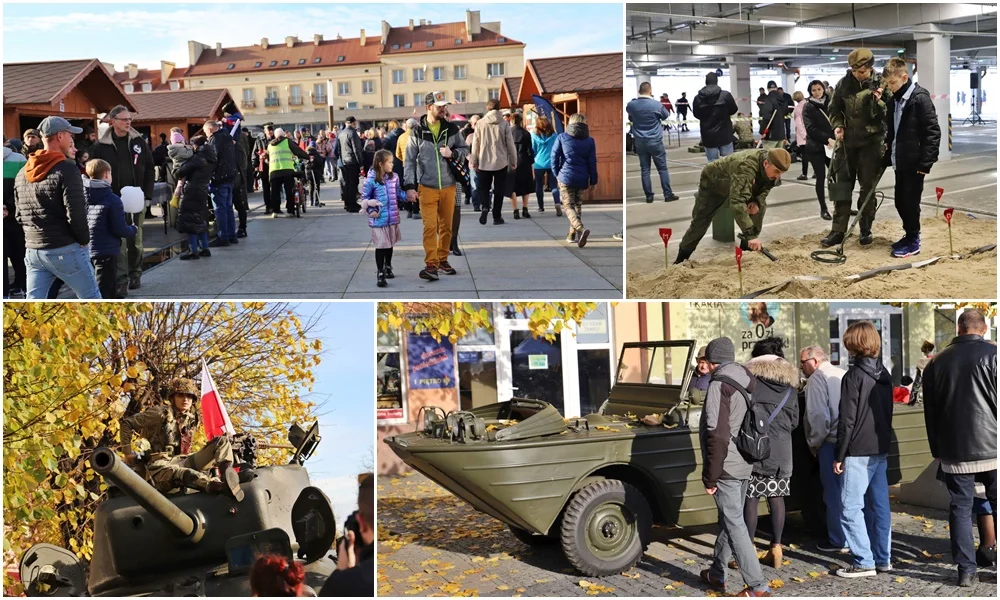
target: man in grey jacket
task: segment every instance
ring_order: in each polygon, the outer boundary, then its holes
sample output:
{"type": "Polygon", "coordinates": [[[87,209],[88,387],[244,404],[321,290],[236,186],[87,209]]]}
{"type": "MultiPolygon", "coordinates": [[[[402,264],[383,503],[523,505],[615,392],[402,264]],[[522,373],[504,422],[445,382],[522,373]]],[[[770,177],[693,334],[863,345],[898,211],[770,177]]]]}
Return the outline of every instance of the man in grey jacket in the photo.
{"type": "Polygon", "coordinates": [[[699,425],[699,435],[703,456],[702,480],[707,493],[713,496],[717,505],[720,530],[717,536],[711,568],[701,571],[701,580],[714,588],[724,591],[727,564],[734,554],[747,588],[739,595],[758,596],[771,596],[767,581],[763,575],[752,539],[743,517],[743,509],[753,465],[746,461],[735,445],[734,437],[738,433],[747,410],[747,404],[742,394],[731,382],[735,383],[752,395],[755,381],[747,369],[735,362],[735,350],[732,340],[721,336],[709,342],[704,353],[712,375],[699,425]]]}
{"type": "Polygon", "coordinates": [[[810,346],[800,351],[800,365],[807,378],[804,427],[808,446],[819,461],[820,477],[823,488],[823,498],[826,509],[828,540],[817,544],[817,549],[824,552],[849,553],[841,521],[841,478],[833,474],[834,451],[837,439],[841,385],[845,371],[831,364],[824,349],[818,346],[810,346]]]}
{"type": "Polygon", "coordinates": [[[485,226],[491,208],[490,191],[492,186],[492,207],[493,221],[495,225],[505,223],[501,215],[506,181],[508,174],[512,177],[516,167],[516,150],[510,125],[501,117],[498,100],[492,99],[487,102],[487,113],[476,122],[469,159],[470,167],[476,171],[478,176],[479,203],[482,211],[479,220],[485,226]]]}
{"type": "Polygon", "coordinates": [[[407,199],[411,202],[419,201],[423,224],[423,245],[425,252],[425,268],[419,272],[420,278],[430,281],[439,280],[439,270],[451,276],[458,272],[447,261],[450,252],[456,192],[456,179],[449,161],[460,164],[468,157],[468,148],[458,126],[445,119],[447,102],[441,92],[430,92],[425,97],[426,115],[422,117],[418,125],[411,129],[406,144],[404,167],[404,188],[407,192],[407,199]]]}
{"type": "Polygon", "coordinates": [[[344,185],[343,189],[345,210],[354,213],[360,212],[361,208],[358,202],[360,172],[363,162],[363,145],[357,131],[357,119],[350,115],[345,122],[345,126],[338,136],[340,157],[343,164],[342,173],[344,180],[344,185]]]}

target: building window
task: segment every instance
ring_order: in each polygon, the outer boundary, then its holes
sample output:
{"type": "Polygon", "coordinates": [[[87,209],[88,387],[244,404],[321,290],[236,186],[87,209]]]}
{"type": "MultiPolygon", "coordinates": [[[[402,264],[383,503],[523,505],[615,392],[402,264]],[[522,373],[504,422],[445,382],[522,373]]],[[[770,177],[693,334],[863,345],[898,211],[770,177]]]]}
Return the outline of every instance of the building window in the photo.
{"type": "Polygon", "coordinates": [[[346,57],[342,55],[337,57],[337,62],[344,62],[346,59],[346,57]]]}
{"type": "Polygon", "coordinates": [[[350,101],[346,103],[346,108],[349,109],[357,109],[358,107],[358,102],[354,101],[350,101]]]}
{"type": "Polygon", "coordinates": [[[500,96],[500,88],[490,88],[488,91],[488,100],[499,100],[500,96]]]}
{"type": "Polygon", "coordinates": [[[170,90],[175,90],[179,89],[179,81],[175,80],[170,80],[169,85],[170,90]]]}
{"type": "Polygon", "coordinates": [[[433,67],[433,77],[434,81],[441,81],[445,80],[445,67],[433,67]]]}
{"type": "Polygon", "coordinates": [[[375,90],[374,89],[374,80],[364,80],[362,83],[362,94],[373,94],[375,90]]]}
{"type": "Polygon", "coordinates": [[[506,38],[502,36],[500,36],[497,38],[497,42],[502,44],[506,42],[506,38]]]}
{"type": "Polygon", "coordinates": [[[131,83],[125,83],[123,86],[125,92],[128,93],[133,93],[134,91],[134,85],[131,83]]]}
{"type": "Polygon", "coordinates": [[[277,65],[277,61],[276,60],[272,60],[269,65],[270,67],[274,67],[277,65]]]}
{"type": "Polygon", "coordinates": [[[464,41],[460,38],[456,38],[454,42],[455,45],[461,45],[463,42],[464,41]]]}
{"type": "Polygon", "coordinates": [[[397,50],[399,49],[399,45],[397,44],[393,44],[391,47],[392,50],[397,50]]]}
{"type": "Polygon", "coordinates": [[[289,63],[289,59],[288,61],[287,59],[282,61],[281,66],[287,66],[289,63]]]}
{"type": "Polygon", "coordinates": [[[393,94],[393,107],[405,107],[405,94],[393,94]]]}
{"type": "Polygon", "coordinates": [[[258,61],[254,63],[254,68],[259,68],[262,66],[262,62],[258,61]]]}
{"type": "Polygon", "coordinates": [[[145,92],[150,92],[152,88],[151,83],[147,82],[143,82],[145,83],[142,83],[142,91],[145,92]]]}
{"type": "Polygon", "coordinates": [[[303,104],[302,93],[301,85],[291,85],[289,89],[290,96],[289,101],[290,106],[299,106],[303,104]]]}
{"type": "Polygon", "coordinates": [[[404,70],[400,69],[393,69],[392,72],[392,84],[401,84],[405,82],[404,70]]]}
{"type": "Polygon", "coordinates": [[[349,82],[338,82],[338,95],[345,96],[350,94],[350,86],[349,82]]]}
{"type": "Polygon", "coordinates": [[[453,71],[453,77],[457,80],[462,79],[466,79],[467,75],[467,70],[465,65],[455,65],[453,71]]]}
{"type": "Polygon", "coordinates": [[[424,94],[420,93],[414,93],[413,96],[413,106],[418,107],[422,105],[424,94]]]}
{"type": "Polygon", "coordinates": [[[432,41],[427,41],[426,43],[426,47],[432,47],[434,46],[434,42],[432,41]]]}
{"type": "Polygon", "coordinates": [[[226,68],[228,70],[233,70],[235,67],[235,63],[229,63],[226,68]]]}
{"type": "Polygon", "coordinates": [[[467,92],[464,90],[457,90],[453,93],[455,94],[454,101],[458,103],[462,103],[467,102],[467,92]]]}
{"type": "Polygon", "coordinates": [[[314,102],[321,102],[325,103],[327,99],[326,94],[327,89],[325,83],[318,83],[314,84],[313,95],[314,102]]]}
{"type": "Polygon", "coordinates": [[[377,364],[376,377],[377,419],[378,425],[399,424],[405,424],[408,419],[406,401],[406,384],[401,361],[402,356],[399,338],[397,331],[392,331],[386,334],[379,333],[377,341],[377,364]]]}
{"type": "Polygon", "coordinates": [[[253,88],[244,88],[242,91],[242,96],[244,101],[253,100],[255,95],[255,92],[253,88]]]}
{"type": "Polygon", "coordinates": [[[421,82],[425,81],[425,71],[421,68],[414,68],[413,71],[413,82],[421,82]]]}
{"type": "Polygon", "coordinates": [[[301,58],[298,62],[298,65],[302,65],[306,64],[306,60],[305,58],[301,58]]]}
{"type": "Polygon", "coordinates": [[[278,87],[267,87],[266,90],[265,106],[272,107],[280,106],[280,102],[278,96],[278,87]]]}
{"type": "Polygon", "coordinates": [[[404,45],[404,49],[410,49],[412,46],[413,45],[409,42],[406,42],[404,45]]]}
{"type": "Polygon", "coordinates": [[[487,68],[487,75],[493,77],[501,77],[505,75],[504,63],[488,63],[487,68]]]}

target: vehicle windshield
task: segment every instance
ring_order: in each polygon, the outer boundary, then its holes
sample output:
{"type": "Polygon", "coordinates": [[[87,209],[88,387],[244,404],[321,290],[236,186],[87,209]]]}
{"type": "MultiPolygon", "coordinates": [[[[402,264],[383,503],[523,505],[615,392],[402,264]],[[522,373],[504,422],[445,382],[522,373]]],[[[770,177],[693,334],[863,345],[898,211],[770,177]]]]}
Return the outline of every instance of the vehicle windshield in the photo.
{"type": "Polygon", "coordinates": [[[621,384],[648,384],[672,386],[682,386],[686,371],[685,365],[690,349],[688,345],[668,347],[656,346],[628,346],[623,349],[617,374],[616,383],[621,384]]]}

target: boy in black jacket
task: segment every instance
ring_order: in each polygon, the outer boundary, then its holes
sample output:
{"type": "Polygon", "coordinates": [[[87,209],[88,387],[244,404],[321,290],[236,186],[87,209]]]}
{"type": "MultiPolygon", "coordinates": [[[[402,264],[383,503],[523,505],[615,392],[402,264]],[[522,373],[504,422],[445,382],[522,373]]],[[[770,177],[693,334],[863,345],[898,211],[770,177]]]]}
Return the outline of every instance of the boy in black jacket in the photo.
{"type": "Polygon", "coordinates": [[[895,206],[901,218],[905,234],[901,239],[892,244],[891,256],[901,258],[920,254],[920,199],[922,194],[924,179],[938,158],[941,134],[934,106],[928,91],[910,80],[905,61],[897,57],[889,60],[883,72],[883,81],[891,94],[886,100],[886,137],[883,164],[895,168],[895,206]]]}

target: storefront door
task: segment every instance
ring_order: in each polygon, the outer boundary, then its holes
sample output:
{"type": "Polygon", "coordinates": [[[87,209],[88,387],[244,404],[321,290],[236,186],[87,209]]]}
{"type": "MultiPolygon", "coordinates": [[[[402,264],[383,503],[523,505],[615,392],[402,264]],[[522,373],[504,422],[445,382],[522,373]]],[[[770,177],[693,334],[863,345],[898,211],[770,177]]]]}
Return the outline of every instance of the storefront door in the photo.
{"type": "Polygon", "coordinates": [[[832,309],[831,314],[831,357],[839,356],[839,365],[845,369],[854,362],[842,345],[842,335],[850,325],[862,321],[870,321],[880,333],[882,344],[880,359],[892,375],[894,385],[899,385],[903,372],[903,342],[902,309],[889,306],[873,306],[866,308],[832,309]]]}

